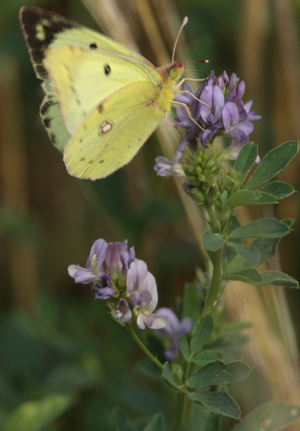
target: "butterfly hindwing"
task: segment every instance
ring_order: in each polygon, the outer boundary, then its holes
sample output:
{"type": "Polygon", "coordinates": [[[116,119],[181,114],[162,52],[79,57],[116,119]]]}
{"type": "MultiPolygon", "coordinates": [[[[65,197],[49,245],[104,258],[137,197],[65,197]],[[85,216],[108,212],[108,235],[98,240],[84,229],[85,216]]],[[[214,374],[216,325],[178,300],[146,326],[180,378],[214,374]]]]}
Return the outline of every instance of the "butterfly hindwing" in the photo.
{"type": "Polygon", "coordinates": [[[90,114],[80,126],[69,142],[65,150],[64,159],[69,173],[75,177],[94,179],[105,177],[126,164],[132,159],[146,140],[156,128],[164,115],[164,110],[151,101],[157,99],[159,90],[153,83],[140,82],[129,85],[121,89],[90,114]]]}

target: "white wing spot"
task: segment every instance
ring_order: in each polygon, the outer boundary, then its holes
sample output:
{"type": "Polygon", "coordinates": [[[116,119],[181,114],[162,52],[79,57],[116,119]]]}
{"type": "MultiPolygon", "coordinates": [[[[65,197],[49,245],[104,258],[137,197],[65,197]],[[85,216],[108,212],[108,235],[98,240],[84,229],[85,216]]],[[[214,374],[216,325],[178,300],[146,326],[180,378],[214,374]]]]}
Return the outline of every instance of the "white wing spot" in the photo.
{"type": "Polygon", "coordinates": [[[99,136],[106,133],[110,132],[112,130],[113,126],[114,125],[112,121],[108,122],[110,121],[105,121],[100,125],[99,130],[98,132],[99,136]]]}
{"type": "Polygon", "coordinates": [[[45,31],[43,25],[39,24],[37,24],[35,29],[36,31],[36,37],[38,40],[43,42],[45,39],[45,31]]]}

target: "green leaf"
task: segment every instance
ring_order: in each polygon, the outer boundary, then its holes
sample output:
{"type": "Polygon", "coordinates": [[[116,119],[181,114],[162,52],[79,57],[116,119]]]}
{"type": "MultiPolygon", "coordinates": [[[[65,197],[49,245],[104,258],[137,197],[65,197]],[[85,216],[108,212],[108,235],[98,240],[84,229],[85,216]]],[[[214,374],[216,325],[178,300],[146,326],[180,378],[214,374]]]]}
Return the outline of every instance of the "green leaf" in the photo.
{"type": "Polygon", "coordinates": [[[286,426],[300,417],[300,406],[292,404],[281,402],[272,402],[261,405],[257,408],[247,416],[244,420],[233,427],[232,431],[251,431],[255,430],[262,431],[278,431],[282,429],[286,426]]]}
{"type": "Polygon", "coordinates": [[[279,181],[274,181],[264,185],[258,189],[256,190],[259,191],[263,191],[272,195],[278,200],[282,199],[294,193],[295,191],[294,187],[292,185],[285,182],[279,181]]]}
{"type": "Polygon", "coordinates": [[[289,141],[275,148],[268,153],[261,162],[245,186],[249,189],[254,189],[270,180],[275,177],[278,173],[282,171],[297,153],[298,151],[298,141],[289,141]]]}
{"type": "Polygon", "coordinates": [[[203,390],[210,386],[216,385],[229,384],[245,379],[249,374],[251,370],[246,364],[238,361],[230,364],[226,364],[222,361],[217,361],[210,363],[199,369],[193,374],[189,377],[188,382],[188,386],[192,388],[197,388],[203,390]]]}
{"type": "Polygon", "coordinates": [[[274,238],[279,238],[288,234],[290,231],[289,227],[282,221],[276,219],[270,218],[262,218],[249,223],[245,225],[239,227],[230,233],[229,237],[230,239],[235,238],[265,237],[274,238]]]}
{"type": "Polygon", "coordinates": [[[212,350],[209,350],[201,352],[194,357],[192,361],[193,362],[198,365],[203,366],[215,361],[223,359],[223,354],[219,351],[212,350]]]}
{"type": "Polygon", "coordinates": [[[212,343],[211,342],[210,348],[215,349],[220,349],[223,351],[240,349],[242,345],[248,342],[249,341],[249,337],[247,335],[236,332],[237,333],[232,333],[219,337],[212,343]]]}
{"type": "Polygon", "coordinates": [[[188,429],[191,431],[219,431],[221,424],[221,416],[213,413],[199,403],[192,403],[191,416],[190,428],[188,429]]]}
{"type": "Polygon", "coordinates": [[[211,316],[209,315],[205,315],[197,322],[192,332],[192,336],[190,346],[192,355],[200,351],[207,342],[211,336],[213,331],[213,320],[211,316]]]}
{"type": "Polygon", "coordinates": [[[240,417],[240,409],[238,405],[232,397],[228,393],[224,392],[216,392],[198,391],[188,392],[187,395],[191,400],[195,402],[200,403],[211,411],[217,414],[237,419],[241,418],[240,417]]]}
{"type": "Polygon", "coordinates": [[[233,321],[226,323],[222,324],[222,327],[221,327],[219,332],[218,333],[219,335],[228,334],[240,331],[244,329],[248,329],[253,327],[252,323],[248,321],[233,321]]]}
{"type": "Polygon", "coordinates": [[[261,286],[268,284],[277,285],[292,288],[299,288],[299,283],[292,277],[280,271],[272,270],[267,270],[265,271],[261,271],[260,273],[262,277],[262,281],[257,284],[261,286]]]}
{"type": "Polygon", "coordinates": [[[70,397],[65,395],[52,395],[37,401],[24,402],[15,409],[14,409],[5,422],[2,431],[14,431],[18,430],[27,431],[44,431],[45,427],[49,425],[67,410],[70,406],[72,401],[70,397]]]}
{"type": "Polygon", "coordinates": [[[204,232],[203,237],[203,245],[205,249],[211,251],[215,251],[223,247],[224,243],[225,243],[224,239],[217,234],[214,234],[212,231],[208,230],[204,232]]]}
{"type": "Polygon", "coordinates": [[[115,415],[115,431],[135,431],[136,429],[129,421],[125,415],[121,410],[117,409],[116,408],[115,415]]]}
{"type": "Polygon", "coordinates": [[[153,416],[143,430],[144,431],[162,431],[166,428],[164,428],[164,423],[162,414],[157,414],[153,416]]]}
{"type": "Polygon", "coordinates": [[[222,280],[230,280],[241,281],[247,283],[256,285],[262,282],[262,278],[260,274],[257,270],[253,269],[246,269],[246,270],[233,273],[230,273],[224,272],[222,276],[222,280]]]}
{"type": "Polygon", "coordinates": [[[181,335],[179,338],[179,342],[180,350],[182,354],[184,359],[187,360],[189,359],[190,354],[188,341],[186,336],[185,335],[181,335]]]}
{"type": "Polygon", "coordinates": [[[256,247],[255,248],[251,246],[245,246],[241,244],[232,242],[227,242],[228,247],[232,247],[243,260],[249,264],[253,266],[257,266],[260,258],[260,254],[256,247]]]}
{"type": "Polygon", "coordinates": [[[243,147],[239,153],[234,165],[234,169],[242,174],[243,178],[246,178],[247,175],[254,164],[258,154],[257,145],[250,142],[243,147]]]}
{"type": "Polygon", "coordinates": [[[187,284],[185,287],[184,293],[183,304],[183,311],[182,313],[183,317],[189,317],[192,319],[193,323],[197,320],[199,314],[199,310],[201,305],[201,301],[199,296],[199,292],[195,285],[193,284],[187,284]]]}
{"type": "Polygon", "coordinates": [[[254,191],[245,189],[241,189],[232,194],[227,201],[227,205],[232,208],[237,206],[265,204],[272,204],[277,203],[277,198],[272,195],[268,193],[261,191],[254,191]]]}
{"type": "Polygon", "coordinates": [[[261,238],[256,238],[253,242],[251,246],[256,249],[259,250],[260,254],[259,260],[257,264],[258,265],[259,265],[266,262],[272,258],[275,254],[280,238],[269,238],[259,237],[261,238]]]}
{"type": "Polygon", "coordinates": [[[246,270],[254,268],[252,266],[245,262],[245,260],[240,257],[241,256],[236,254],[225,266],[224,264],[224,271],[229,274],[246,270]]]}
{"type": "Polygon", "coordinates": [[[179,385],[176,382],[173,376],[173,374],[169,363],[167,361],[164,365],[162,378],[172,387],[180,391],[179,385]]]}

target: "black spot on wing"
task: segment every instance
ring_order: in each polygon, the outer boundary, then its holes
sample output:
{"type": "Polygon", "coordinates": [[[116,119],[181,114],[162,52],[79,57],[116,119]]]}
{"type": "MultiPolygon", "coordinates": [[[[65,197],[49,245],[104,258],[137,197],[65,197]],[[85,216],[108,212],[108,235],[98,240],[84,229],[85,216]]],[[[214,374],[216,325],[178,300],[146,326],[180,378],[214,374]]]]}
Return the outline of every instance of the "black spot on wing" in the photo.
{"type": "Polygon", "coordinates": [[[111,68],[109,64],[106,64],[104,67],[104,71],[105,75],[109,75],[111,72],[111,68]]]}
{"type": "Polygon", "coordinates": [[[22,28],[37,75],[44,80],[47,75],[47,73],[42,64],[44,57],[44,52],[63,30],[81,27],[75,22],[66,19],[57,14],[43,10],[44,9],[33,7],[23,7],[20,11],[20,20],[22,28]]]}
{"type": "Polygon", "coordinates": [[[92,49],[97,49],[98,48],[96,43],[92,43],[88,46],[92,49]]]}
{"type": "Polygon", "coordinates": [[[49,135],[51,140],[54,145],[56,145],[57,140],[56,142],[56,136],[52,133],[49,135]]]}
{"type": "Polygon", "coordinates": [[[54,103],[51,99],[47,99],[46,102],[42,103],[41,107],[40,108],[40,112],[42,116],[45,116],[48,112],[48,111],[50,108],[54,103]]]}
{"type": "Polygon", "coordinates": [[[49,129],[51,124],[51,118],[47,117],[45,118],[43,118],[43,123],[46,129],[49,129]]]}

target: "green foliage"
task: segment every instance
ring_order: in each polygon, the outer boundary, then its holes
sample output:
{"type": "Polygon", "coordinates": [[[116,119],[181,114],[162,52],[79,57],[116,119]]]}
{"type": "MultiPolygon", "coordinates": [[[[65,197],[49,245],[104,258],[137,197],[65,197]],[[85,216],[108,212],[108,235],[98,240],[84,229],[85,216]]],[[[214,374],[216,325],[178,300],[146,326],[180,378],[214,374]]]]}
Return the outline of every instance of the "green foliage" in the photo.
{"type": "Polygon", "coordinates": [[[161,414],[156,414],[158,415],[154,415],[145,427],[143,431],[164,431],[164,425],[163,418],[161,414]]]}
{"type": "Polygon", "coordinates": [[[287,425],[295,420],[300,417],[300,407],[297,405],[290,404],[282,402],[272,402],[261,405],[252,412],[240,423],[233,427],[232,431],[251,431],[255,430],[272,431],[278,431],[282,429],[287,425]]]}
{"type": "Polygon", "coordinates": [[[203,390],[210,386],[229,384],[245,379],[250,373],[250,368],[245,364],[241,362],[234,362],[230,364],[226,364],[222,361],[218,360],[219,361],[212,362],[202,367],[193,374],[189,378],[187,383],[189,387],[193,388],[197,388],[203,390]]]}
{"type": "Polygon", "coordinates": [[[202,302],[201,298],[199,294],[199,291],[195,285],[190,283],[185,286],[183,300],[183,305],[182,316],[185,317],[190,317],[194,323],[196,321],[199,315],[199,311],[201,308],[202,302]]]}
{"type": "MultiPolygon", "coordinates": [[[[292,220],[288,219],[280,221],[274,218],[264,218],[252,221],[242,227],[235,218],[231,218],[231,222],[217,233],[207,229],[203,236],[203,245],[209,254],[211,261],[215,260],[214,252],[222,251],[223,271],[220,278],[225,281],[234,280],[261,286],[268,284],[281,285],[293,288],[298,288],[297,280],[279,271],[258,271],[258,266],[274,257],[280,239],[291,231],[292,220]],[[251,243],[243,244],[244,238],[252,239],[251,243]]],[[[257,149],[256,145],[249,143],[242,148],[234,165],[235,172],[239,173],[246,188],[241,183],[238,189],[234,188],[232,192],[224,203],[224,214],[229,207],[231,211],[235,207],[241,205],[266,204],[273,204],[292,194],[294,190],[292,186],[284,182],[279,181],[267,182],[276,176],[294,158],[298,151],[298,142],[292,141],[283,144],[269,152],[260,163],[248,181],[247,176],[254,164],[257,157],[257,149]]],[[[240,182],[237,178],[237,188],[240,182]]],[[[218,208],[219,213],[222,208],[218,208]]]]}
{"type": "Polygon", "coordinates": [[[27,431],[43,431],[47,425],[48,425],[61,415],[70,407],[72,400],[70,397],[63,395],[52,395],[36,401],[25,402],[20,405],[9,415],[2,428],[2,431],[14,431],[18,430],[27,431]]]}
{"type": "Polygon", "coordinates": [[[220,392],[213,392],[199,391],[197,390],[187,394],[190,399],[195,402],[199,403],[215,414],[221,415],[232,418],[239,419],[241,414],[239,407],[232,397],[226,392],[218,391],[220,392]]]}
{"type": "Polygon", "coordinates": [[[262,218],[249,223],[234,230],[229,234],[229,239],[238,239],[258,237],[271,238],[280,238],[288,234],[290,231],[289,227],[283,222],[276,219],[268,218],[262,218]]]}
{"type": "Polygon", "coordinates": [[[191,428],[190,426],[191,431],[218,431],[220,426],[221,416],[214,413],[204,407],[198,403],[193,403],[192,407],[191,416],[191,428]]]}
{"type": "Polygon", "coordinates": [[[256,144],[250,142],[243,147],[239,153],[237,158],[234,164],[234,167],[235,171],[241,174],[243,179],[245,179],[253,166],[254,165],[257,158],[258,152],[258,148],[256,144]]]}
{"type": "Polygon", "coordinates": [[[296,155],[298,151],[298,141],[288,141],[270,151],[262,160],[253,174],[246,184],[248,189],[254,189],[265,183],[269,181],[285,168],[296,155]]]}
{"type": "Polygon", "coordinates": [[[200,351],[203,348],[210,338],[212,334],[213,330],[213,320],[211,316],[210,315],[206,315],[199,320],[193,329],[191,341],[190,346],[191,350],[191,354],[194,355],[200,351]]]}

